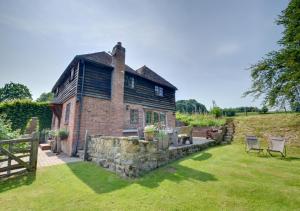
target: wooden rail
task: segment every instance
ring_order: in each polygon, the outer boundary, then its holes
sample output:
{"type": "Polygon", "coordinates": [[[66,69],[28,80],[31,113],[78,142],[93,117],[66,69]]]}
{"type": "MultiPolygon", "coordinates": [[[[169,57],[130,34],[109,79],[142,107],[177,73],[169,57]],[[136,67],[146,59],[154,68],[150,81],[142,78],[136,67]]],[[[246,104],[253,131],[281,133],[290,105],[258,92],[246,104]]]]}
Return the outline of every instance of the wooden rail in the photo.
{"type": "Polygon", "coordinates": [[[9,177],[13,175],[20,174],[26,172],[35,172],[37,166],[38,146],[39,142],[37,133],[33,133],[30,137],[16,139],[6,140],[0,140],[0,179],[9,177]]]}

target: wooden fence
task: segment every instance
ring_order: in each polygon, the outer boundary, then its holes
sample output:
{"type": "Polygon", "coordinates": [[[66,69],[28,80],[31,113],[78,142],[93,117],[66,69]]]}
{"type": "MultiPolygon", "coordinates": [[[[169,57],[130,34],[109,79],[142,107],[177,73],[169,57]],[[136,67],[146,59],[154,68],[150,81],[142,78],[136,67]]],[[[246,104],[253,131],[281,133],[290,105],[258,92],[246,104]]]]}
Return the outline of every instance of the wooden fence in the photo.
{"type": "Polygon", "coordinates": [[[38,146],[39,144],[38,135],[35,133],[25,138],[14,139],[8,140],[0,140],[0,179],[12,176],[12,175],[21,174],[25,172],[35,172],[37,165],[38,146]]]}

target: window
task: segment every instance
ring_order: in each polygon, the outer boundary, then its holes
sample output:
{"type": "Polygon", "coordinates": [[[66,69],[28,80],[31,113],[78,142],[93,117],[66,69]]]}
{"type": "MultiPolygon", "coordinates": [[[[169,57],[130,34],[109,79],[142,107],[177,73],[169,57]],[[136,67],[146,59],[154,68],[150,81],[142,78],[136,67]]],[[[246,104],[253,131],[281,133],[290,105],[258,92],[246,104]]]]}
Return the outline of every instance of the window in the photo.
{"type": "Polygon", "coordinates": [[[65,110],[65,124],[68,124],[69,122],[70,111],[71,103],[68,103],[65,110]]]}
{"type": "Polygon", "coordinates": [[[158,126],[166,126],[166,114],[162,112],[150,111],[146,111],[145,118],[146,125],[149,125],[158,124],[158,126]]]}
{"type": "Polygon", "coordinates": [[[151,125],[152,123],[152,112],[151,111],[147,111],[146,114],[146,119],[145,117],[146,121],[145,120],[146,124],[147,125],[151,125]]]}
{"type": "Polygon", "coordinates": [[[164,113],[160,113],[160,119],[159,117],[160,121],[161,126],[162,125],[166,125],[166,114],[164,113]]]}
{"type": "Polygon", "coordinates": [[[131,109],[130,112],[130,124],[138,124],[139,115],[138,114],[138,110],[136,109],[131,109]]]}
{"type": "Polygon", "coordinates": [[[163,88],[158,86],[155,86],[155,95],[157,96],[161,96],[162,98],[163,94],[163,88]]]}
{"type": "Polygon", "coordinates": [[[55,96],[58,96],[59,92],[59,88],[58,86],[55,90],[55,96]]]}
{"type": "Polygon", "coordinates": [[[72,68],[71,70],[70,77],[70,81],[72,81],[75,77],[75,68],[72,68]]]}
{"type": "Polygon", "coordinates": [[[125,87],[129,88],[134,89],[135,84],[134,77],[132,76],[125,75],[125,87]]]}

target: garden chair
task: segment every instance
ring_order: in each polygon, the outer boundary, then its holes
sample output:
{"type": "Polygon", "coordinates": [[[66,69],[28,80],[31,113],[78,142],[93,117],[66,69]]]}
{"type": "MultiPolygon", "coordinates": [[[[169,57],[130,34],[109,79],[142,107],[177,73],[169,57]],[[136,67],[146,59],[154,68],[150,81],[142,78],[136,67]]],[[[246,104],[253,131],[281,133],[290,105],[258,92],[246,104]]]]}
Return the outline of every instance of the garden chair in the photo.
{"type": "Polygon", "coordinates": [[[281,137],[270,137],[269,140],[269,145],[267,151],[272,157],[271,151],[272,152],[277,152],[281,153],[282,157],[286,157],[286,152],[285,139],[281,137]]]}
{"type": "Polygon", "coordinates": [[[182,126],[184,127],[180,127],[178,134],[178,138],[181,144],[185,144],[188,139],[189,141],[190,142],[188,143],[193,144],[192,132],[193,128],[188,126],[182,126]]]}
{"type": "Polygon", "coordinates": [[[260,147],[260,143],[257,137],[255,136],[246,136],[246,149],[245,149],[247,153],[251,151],[252,150],[258,151],[259,153],[263,151],[264,150],[260,147]]]}

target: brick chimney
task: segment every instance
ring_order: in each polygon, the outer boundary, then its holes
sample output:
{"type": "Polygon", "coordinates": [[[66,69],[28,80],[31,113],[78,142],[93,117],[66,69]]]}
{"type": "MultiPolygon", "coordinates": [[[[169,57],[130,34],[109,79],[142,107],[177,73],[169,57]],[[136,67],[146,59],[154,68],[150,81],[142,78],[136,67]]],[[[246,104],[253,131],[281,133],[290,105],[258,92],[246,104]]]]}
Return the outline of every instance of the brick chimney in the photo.
{"type": "Polygon", "coordinates": [[[111,101],[111,122],[112,135],[117,136],[122,136],[123,134],[123,127],[124,107],[123,103],[124,93],[124,86],[125,64],[125,48],[121,46],[123,45],[119,41],[114,47],[112,51],[112,65],[114,68],[112,75],[112,80],[111,101]]]}

